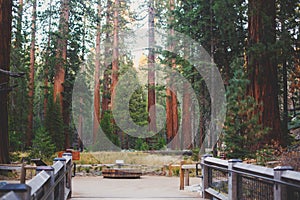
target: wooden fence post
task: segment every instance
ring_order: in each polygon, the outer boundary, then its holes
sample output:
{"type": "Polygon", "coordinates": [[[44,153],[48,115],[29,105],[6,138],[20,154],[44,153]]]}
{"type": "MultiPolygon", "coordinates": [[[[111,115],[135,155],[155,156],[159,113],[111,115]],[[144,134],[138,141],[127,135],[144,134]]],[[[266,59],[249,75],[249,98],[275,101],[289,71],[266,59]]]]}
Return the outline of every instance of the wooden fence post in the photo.
{"type": "Polygon", "coordinates": [[[68,198],[71,198],[72,190],[72,168],[73,164],[72,163],[72,159],[70,159],[67,164],[67,166],[66,170],[68,170],[67,174],[66,187],[70,190],[68,194],[68,198]]]}
{"type": "Polygon", "coordinates": [[[189,173],[189,169],[184,169],[185,181],[185,186],[189,186],[190,184],[189,173]]]}
{"type": "Polygon", "coordinates": [[[230,159],[228,162],[228,199],[231,200],[238,200],[238,174],[234,172],[232,172],[233,168],[236,163],[239,163],[243,161],[239,159],[230,159]]]}
{"type": "MultiPolygon", "coordinates": [[[[275,182],[274,187],[274,200],[288,200],[287,197],[288,197],[286,189],[286,186],[283,185],[275,182]]],[[[284,171],[289,170],[294,170],[293,167],[289,166],[279,166],[274,168],[274,179],[279,181],[281,180],[281,176],[284,171]]]]}
{"type": "Polygon", "coordinates": [[[212,155],[208,154],[206,154],[202,156],[201,160],[202,176],[203,176],[202,181],[202,192],[203,198],[210,198],[210,195],[205,192],[206,189],[209,188],[209,185],[211,181],[211,171],[208,166],[205,166],[205,159],[208,157],[212,157],[212,155]]]}
{"type": "Polygon", "coordinates": [[[54,185],[55,181],[54,174],[54,168],[51,166],[37,166],[36,171],[37,174],[41,172],[42,171],[44,171],[51,177],[49,183],[45,185],[45,191],[49,191],[50,194],[48,195],[47,200],[54,200],[55,198],[54,193],[54,189],[51,190],[51,189],[54,185]]]}
{"type": "Polygon", "coordinates": [[[170,163],[168,167],[168,172],[169,170],[168,176],[171,177],[173,176],[172,169],[172,164],[170,163]]]}
{"type": "Polygon", "coordinates": [[[180,188],[178,189],[183,190],[184,190],[184,168],[183,170],[182,166],[185,162],[186,161],[181,161],[180,164],[180,188]]]}
{"type": "Polygon", "coordinates": [[[57,187],[59,188],[58,191],[59,189],[58,193],[58,197],[55,198],[58,199],[65,199],[65,195],[66,179],[66,175],[65,177],[64,173],[66,170],[66,159],[64,158],[54,158],[54,163],[59,162],[61,162],[64,166],[63,171],[60,171],[58,174],[59,177],[63,175],[63,177],[61,181],[60,182],[57,187]]]}
{"type": "Polygon", "coordinates": [[[25,184],[26,180],[26,174],[25,163],[22,163],[21,167],[21,171],[20,184],[25,184]]]}

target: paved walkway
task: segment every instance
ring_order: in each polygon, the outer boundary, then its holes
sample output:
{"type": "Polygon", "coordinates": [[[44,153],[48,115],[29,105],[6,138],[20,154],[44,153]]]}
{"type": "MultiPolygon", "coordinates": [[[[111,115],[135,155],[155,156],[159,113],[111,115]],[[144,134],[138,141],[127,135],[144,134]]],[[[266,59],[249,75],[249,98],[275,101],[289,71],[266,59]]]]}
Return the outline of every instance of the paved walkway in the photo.
{"type": "MultiPolygon", "coordinates": [[[[182,191],[179,190],[179,177],[167,177],[147,176],[143,176],[139,179],[105,179],[102,177],[76,177],[72,178],[73,184],[72,200],[89,200],[87,199],[96,200],[96,199],[103,200],[169,200],[197,200],[201,199],[199,192],[191,192],[186,190],[182,191]]],[[[193,185],[199,184],[200,179],[194,178],[190,178],[190,184],[193,185]]]]}

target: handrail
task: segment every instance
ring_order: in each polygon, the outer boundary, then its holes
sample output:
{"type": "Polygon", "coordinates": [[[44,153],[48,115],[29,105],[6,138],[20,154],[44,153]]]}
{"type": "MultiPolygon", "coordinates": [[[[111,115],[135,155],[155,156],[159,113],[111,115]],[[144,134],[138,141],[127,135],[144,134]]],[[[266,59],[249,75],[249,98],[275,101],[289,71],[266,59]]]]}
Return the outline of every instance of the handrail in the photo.
{"type": "Polygon", "coordinates": [[[43,171],[40,173],[32,179],[30,181],[27,185],[29,185],[31,188],[31,196],[35,195],[36,194],[38,190],[40,190],[47,181],[51,178],[50,175],[49,175],[44,171],[43,171]]]}
{"type": "Polygon", "coordinates": [[[7,184],[0,188],[0,200],[14,199],[19,200],[54,200],[58,199],[62,200],[71,197],[72,189],[71,179],[72,177],[72,169],[73,165],[72,160],[69,156],[65,158],[55,158],[52,166],[37,166],[36,171],[37,175],[28,182],[28,184],[7,184]],[[22,190],[19,190],[20,186],[22,186],[22,190]]]}
{"type": "MultiPolygon", "coordinates": [[[[212,198],[236,200],[239,199],[269,199],[280,200],[293,199],[300,196],[300,172],[290,171],[294,169],[288,166],[284,166],[273,168],[275,169],[255,165],[242,163],[240,160],[234,159],[228,161],[210,157],[207,155],[202,158],[201,162],[202,174],[202,192],[204,198],[212,198]],[[260,188],[265,188],[263,193],[260,188]],[[227,193],[223,191],[227,189],[227,193]]],[[[198,164],[196,166],[198,169],[198,164]]]]}

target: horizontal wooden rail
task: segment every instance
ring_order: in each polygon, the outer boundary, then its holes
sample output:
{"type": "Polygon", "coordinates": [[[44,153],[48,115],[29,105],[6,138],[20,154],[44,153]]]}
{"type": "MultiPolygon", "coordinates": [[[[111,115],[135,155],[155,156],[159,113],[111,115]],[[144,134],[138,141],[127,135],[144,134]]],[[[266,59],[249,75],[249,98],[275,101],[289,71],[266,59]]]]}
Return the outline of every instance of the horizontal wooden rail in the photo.
{"type": "MultiPolygon", "coordinates": [[[[54,200],[58,199],[60,200],[64,200],[71,197],[72,191],[72,180],[71,182],[73,164],[71,158],[68,157],[64,158],[55,158],[52,166],[36,166],[36,175],[33,179],[29,180],[28,184],[7,184],[1,187],[0,188],[0,200],[14,199],[15,200],[54,200]]],[[[12,166],[16,168],[13,168],[18,170],[20,166],[12,166]]]]}
{"type": "Polygon", "coordinates": [[[300,193],[300,172],[296,172],[289,166],[282,166],[273,168],[269,168],[255,165],[242,163],[241,160],[236,159],[224,160],[213,158],[209,155],[203,156],[201,161],[202,171],[202,189],[203,197],[211,199],[213,198],[225,200],[252,199],[286,200],[293,199],[299,199],[300,193]]]}

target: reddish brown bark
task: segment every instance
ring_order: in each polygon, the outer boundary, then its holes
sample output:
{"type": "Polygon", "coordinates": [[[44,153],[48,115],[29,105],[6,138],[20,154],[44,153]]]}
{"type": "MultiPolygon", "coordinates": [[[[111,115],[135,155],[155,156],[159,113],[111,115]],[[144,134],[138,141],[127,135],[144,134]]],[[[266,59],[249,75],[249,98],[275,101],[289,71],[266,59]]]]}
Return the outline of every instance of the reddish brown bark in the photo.
{"type": "Polygon", "coordinates": [[[59,28],[60,37],[58,37],[57,44],[57,49],[56,56],[57,60],[55,68],[54,87],[54,93],[53,91],[54,98],[54,102],[58,101],[60,102],[61,112],[63,117],[63,121],[65,126],[64,130],[65,134],[64,136],[65,144],[65,148],[69,148],[70,145],[69,136],[70,113],[69,110],[70,103],[68,101],[64,101],[63,96],[63,92],[67,93],[66,89],[70,92],[71,88],[69,87],[67,88],[64,87],[65,77],[65,69],[67,58],[67,38],[69,29],[68,25],[69,17],[69,0],[61,0],[62,7],[60,19],[59,28]]]}
{"type": "Polygon", "coordinates": [[[97,25],[96,44],[96,51],[95,66],[94,81],[95,79],[94,88],[94,116],[93,121],[94,119],[93,126],[93,142],[95,145],[97,137],[97,136],[100,120],[100,53],[101,47],[100,49],[101,35],[101,21],[100,23],[101,15],[101,1],[98,1],[98,20],[97,25]]]}
{"type": "Polygon", "coordinates": [[[249,0],[249,20],[248,24],[249,28],[249,39],[248,68],[248,73],[250,82],[247,93],[255,99],[256,103],[260,104],[258,112],[260,114],[259,121],[263,126],[271,128],[271,130],[266,137],[266,142],[270,143],[272,140],[279,141],[282,139],[280,125],[278,97],[277,64],[274,57],[275,54],[272,50],[272,45],[274,45],[276,41],[275,32],[275,17],[276,15],[275,0],[269,0],[265,1],[261,0],[249,0]]]}
{"type": "Polygon", "coordinates": [[[35,54],[35,47],[36,27],[36,8],[37,4],[36,0],[35,0],[31,3],[33,3],[32,12],[32,20],[31,39],[30,59],[30,63],[29,82],[29,87],[28,96],[29,100],[28,107],[28,125],[26,135],[26,146],[29,147],[32,145],[33,129],[33,108],[34,88],[34,78],[35,54]]]}
{"type": "MultiPolygon", "coordinates": [[[[172,139],[173,133],[173,120],[172,103],[172,92],[169,87],[168,89],[167,87],[166,92],[166,127],[167,139],[167,143],[170,143],[172,139]]],[[[169,82],[169,80],[166,81],[169,82]]]]}
{"type": "MultiPolygon", "coordinates": [[[[11,37],[12,12],[12,0],[0,0],[0,69],[9,71],[10,61],[11,37]]],[[[8,76],[0,73],[0,83],[1,87],[0,96],[0,120],[1,124],[0,129],[0,139],[1,143],[0,148],[0,163],[6,164],[10,162],[9,155],[9,147],[8,124],[8,109],[7,105],[8,101],[8,92],[1,89],[5,89],[5,85],[8,84],[9,78],[8,76]]]]}
{"type": "Polygon", "coordinates": [[[60,27],[59,31],[60,33],[60,37],[58,37],[57,46],[57,55],[56,53],[57,62],[55,67],[54,88],[54,94],[53,92],[55,102],[57,101],[57,97],[60,102],[61,108],[62,109],[63,107],[63,99],[62,94],[64,90],[63,84],[65,80],[65,67],[67,56],[67,39],[68,31],[69,11],[69,1],[67,0],[61,0],[62,7],[60,19],[60,27]]]}
{"type": "MultiPolygon", "coordinates": [[[[167,122],[166,126],[167,132],[167,142],[170,142],[172,139],[172,144],[171,148],[175,149],[180,147],[178,137],[176,137],[176,136],[178,132],[178,110],[176,94],[175,87],[171,86],[173,81],[171,76],[167,81],[168,85],[173,89],[171,91],[168,87],[166,92],[167,96],[166,107],[166,114],[167,122]]],[[[174,10],[175,6],[174,0],[170,0],[169,3],[171,13],[174,10]]],[[[174,69],[176,68],[176,60],[175,58],[171,58],[171,68],[174,69]]],[[[170,45],[170,52],[172,53],[174,50],[174,41],[171,40],[170,45]]],[[[170,37],[174,36],[174,29],[170,29],[170,37]]],[[[171,24],[174,19],[172,15],[169,19],[169,24],[170,22],[171,24]]]]}

